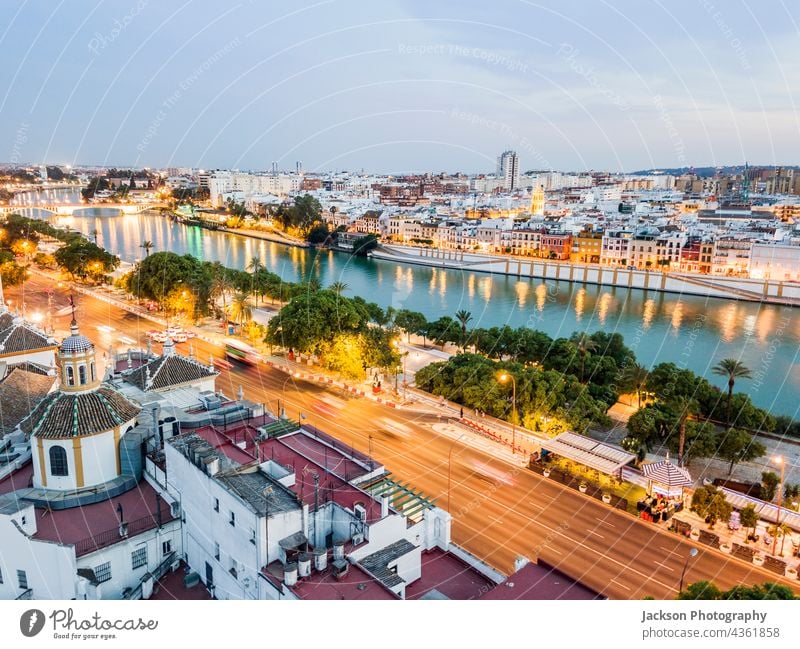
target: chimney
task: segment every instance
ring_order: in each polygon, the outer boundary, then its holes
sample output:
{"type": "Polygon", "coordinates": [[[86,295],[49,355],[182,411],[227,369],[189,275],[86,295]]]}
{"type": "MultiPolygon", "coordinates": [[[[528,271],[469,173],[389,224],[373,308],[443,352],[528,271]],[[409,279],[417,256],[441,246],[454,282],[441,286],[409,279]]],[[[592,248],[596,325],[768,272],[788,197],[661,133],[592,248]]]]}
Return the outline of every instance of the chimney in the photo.
{"type": "Polygon", "coordinates": [[[381,497],[381,519],[385,518],[389,513],[389,497],[385,495],[381,497]]]}

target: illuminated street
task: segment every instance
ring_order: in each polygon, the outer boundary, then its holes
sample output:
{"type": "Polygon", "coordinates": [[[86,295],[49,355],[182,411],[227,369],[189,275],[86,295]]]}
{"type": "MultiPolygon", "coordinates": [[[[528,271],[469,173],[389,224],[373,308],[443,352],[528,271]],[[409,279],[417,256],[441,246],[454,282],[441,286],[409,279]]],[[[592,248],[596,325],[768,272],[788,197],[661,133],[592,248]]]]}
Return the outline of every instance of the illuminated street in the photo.
{"type": "MultiPolygon", "coordinates": [[[[339,389],[328,390],[302,380],[288,379],[286,374],[270,367],[237,365],[229,371],[223,369],[216,386],[231,396],[243,385],[246,398],[264,403],[274,412],[284,398],[288,417],[296,420],[301,412],[306,416],[305,423],[316,426],[380,460],[397,479],[408,482],[442,507],[447,507],[448,455],[457,443],[452,456],[451,512],[454,517],[452,540],[505,573],[510,572],[516,556],[538,557],[610,598],[633,599],[645,597],[672,598],[677,592],[681,573],[693,544],[523,469],[518,468],[471,446],[462,446],[450,436],[439,435],[433,428],[442,422],[436,415],[415,410],[395,410],[369,400],[347,396],[339,389]]],[[[82,329],[93,338],[100,353],[112,344],[119,351],[135,344],[145,346],[145,332],[158,326],[98,299],[75,295],[82,329]]],[[[780,580],[776,575],[703,548],[688,566],[687,581],[712,580],[723,589],[737,584],[780,580]]],[[[26,314],[46,314],[48,282],[35,275],[23,286],[26,314]]],[[[68,326],[67,293],[57,288],[53,298],[55,331],[64,332],[68,326]]],[[[195,355],[205,363],[211,354],[220,358],[222,349],[196,339],[192,343],[195,355]]],[[[5,292],[16,306],[22,299],[20,286],[5,292]]],[[[188,354],[188,342],[178,346],[180,353],[188,354]]]]}

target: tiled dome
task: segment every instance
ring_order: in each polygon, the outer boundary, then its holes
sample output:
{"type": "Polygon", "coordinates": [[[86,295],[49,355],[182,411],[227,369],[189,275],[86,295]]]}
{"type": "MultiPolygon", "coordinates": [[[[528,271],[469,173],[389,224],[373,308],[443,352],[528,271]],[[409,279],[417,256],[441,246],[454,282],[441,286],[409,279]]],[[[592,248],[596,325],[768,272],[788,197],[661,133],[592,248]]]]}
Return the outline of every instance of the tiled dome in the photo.
{"type": "Polygon", "coordinates": [[[88,351],[93,349],[93,344],[89,338],[79,334],[79,333],[76,321],[73,319],[71,326],[71,335],[64,339],[60,347],[60,352],[65,353],[79,353],[88,351]]]}

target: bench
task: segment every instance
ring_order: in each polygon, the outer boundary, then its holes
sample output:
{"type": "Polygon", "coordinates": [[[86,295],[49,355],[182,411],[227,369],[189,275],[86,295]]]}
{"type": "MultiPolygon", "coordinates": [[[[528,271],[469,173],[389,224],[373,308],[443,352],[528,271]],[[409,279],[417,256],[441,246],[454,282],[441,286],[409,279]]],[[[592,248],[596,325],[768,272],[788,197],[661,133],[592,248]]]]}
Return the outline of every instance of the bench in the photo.
{"type": "Polygon", "coordinates": [[[715,534],[705,530],[700,529],[698,541],[701,543],[717,549],[719,549],[720,543],[719,536],[715,534]]]}
{"type": "Polygon", "coordinates": [[[786,562],[777,558],[768,555],[764,557],[764,568],[779,575],[784,576],[786,572],[786,562]]]}
{"type": "Polygon", "coordinates": [[[747,561],[751,563],[754,555],[754,551],[752,548],[742,545],[738,543],[733,543],[731,547],[731,555],[747,561]]]}

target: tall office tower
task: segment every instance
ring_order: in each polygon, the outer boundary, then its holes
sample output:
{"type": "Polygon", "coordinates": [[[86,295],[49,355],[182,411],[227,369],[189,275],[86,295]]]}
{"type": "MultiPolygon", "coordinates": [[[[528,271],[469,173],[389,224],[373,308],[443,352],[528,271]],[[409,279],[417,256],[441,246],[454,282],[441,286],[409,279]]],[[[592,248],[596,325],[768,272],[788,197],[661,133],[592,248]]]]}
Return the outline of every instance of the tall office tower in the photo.
{"type": "Polygon", "coordinates": [[[516,151],[506,150],[498,157],[497,176],[505,190],[512,191],[519,187],[519,163],[516,151]]]}
{"type": "Polygon", "coordinates": [[[297,161],[296,164],[296,174],[300,176],[303,172],[303,168],[302,161],[297,161]]]}

